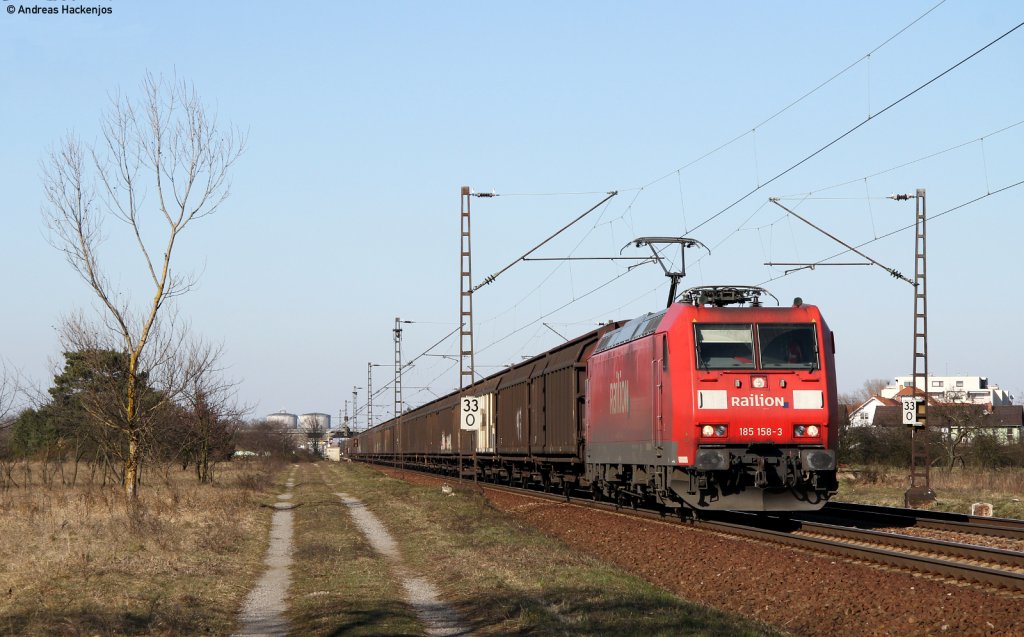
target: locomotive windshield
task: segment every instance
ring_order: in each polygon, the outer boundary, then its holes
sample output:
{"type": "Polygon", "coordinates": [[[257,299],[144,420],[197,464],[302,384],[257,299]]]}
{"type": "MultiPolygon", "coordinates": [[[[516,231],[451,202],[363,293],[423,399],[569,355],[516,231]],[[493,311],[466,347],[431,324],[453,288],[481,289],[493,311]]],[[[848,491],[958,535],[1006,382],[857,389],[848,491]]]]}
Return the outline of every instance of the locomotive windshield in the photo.
{"type": "Polygon", "coordinates": [[[747,324],[695,324],[697,363],[700,369],[817,369],[817,350],[814,324],[760,324],[756,326],[758,349],[755,357],[754,338],[755,325],[747,324]]]}
{"type": "Polygon", "coordinates": [[[790,369],[814,369],[817,363],[817,351],[814,324],[763,324],[758,326],[761,367],[765,369],[779,368],[790,369]]]}
{"type": "Polygon", "coordinates": [[[752,325],[730,324],[697,324],[696,329],[697,358],[699,366],[706,369],[754,368],[752,325]]]}

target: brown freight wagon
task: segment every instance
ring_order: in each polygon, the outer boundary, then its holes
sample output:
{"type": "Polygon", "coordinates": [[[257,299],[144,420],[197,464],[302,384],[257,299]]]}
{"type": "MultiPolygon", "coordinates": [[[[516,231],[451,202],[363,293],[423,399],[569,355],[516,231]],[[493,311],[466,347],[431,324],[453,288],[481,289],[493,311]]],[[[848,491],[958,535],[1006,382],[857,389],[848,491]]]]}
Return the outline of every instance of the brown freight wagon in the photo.
{"type": "Polygon", "coordinates": [[[582,471],[586,361],[600,337],[621,324],[609,324],[465,388],[424,405],[358,435],[360,441],[353,458],[496,481],[539,482],[549,487],[576,483],[582,471]],[[460,412],[467,397],[481,408],[477,415],[478,431],[460,430],[460,412]]]}

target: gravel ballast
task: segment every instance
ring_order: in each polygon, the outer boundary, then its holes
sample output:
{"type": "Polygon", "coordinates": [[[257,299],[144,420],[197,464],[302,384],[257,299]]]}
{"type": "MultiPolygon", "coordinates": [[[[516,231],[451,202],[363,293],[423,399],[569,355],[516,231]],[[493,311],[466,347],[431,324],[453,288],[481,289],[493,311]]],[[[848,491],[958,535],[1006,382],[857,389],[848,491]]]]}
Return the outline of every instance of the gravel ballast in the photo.
{"type": "MultiPolygon", "coordinates": [[[[483,489],[491,505],[606,562],[611,563],[689,601],[754,618],[797,636],[840,635],[846,637],[910,637],[930,635],[1024,636],[1020,619],[1024,595],[990,590],[874,564],[819,555],[807,551],[728,536],[671,521],[659,522],[562,503],[541,502],[530,497],[483,489]]],[[[406,480],[440,485],[440,478],[406,474],[406,480]]]]}

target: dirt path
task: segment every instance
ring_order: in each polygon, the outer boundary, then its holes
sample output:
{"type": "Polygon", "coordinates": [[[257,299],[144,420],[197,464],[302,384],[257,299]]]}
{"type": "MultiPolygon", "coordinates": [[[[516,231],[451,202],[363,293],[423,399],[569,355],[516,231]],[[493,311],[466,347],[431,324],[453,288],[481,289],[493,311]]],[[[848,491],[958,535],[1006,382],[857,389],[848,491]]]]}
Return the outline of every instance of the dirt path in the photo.
{"type": "Polygon", "coordinates": [[[462,623],[456,612],[441,600],[439,593],[429,581],[410,572],[404,565],[396,544],[385,527],[375,515],[367,509],[361,501],[342,493],[336,493],[348,508],[355,522],[372,546],[391,563],[392,570],[403,586],[406,600],[424,624],[428,635],[444,637],[468,636],[472,634],[462,623]]]}
{"type": "Polygon", "coordinates": [[[286,491],[277,497],[284,502],[275,503],[270,534],[270,542],[265,559],[267,570],[250,593],[239,614],[240,631],[234,634],[238,637],[285,637],[289,630],[289,624],[284,614],[287,609],[285,600],[290,582],[290,574],[292,543],[292,504],[286,502],[292,498],[290,491],[294,487],[295,465],[293,467],[286,484],[286,491]]]}

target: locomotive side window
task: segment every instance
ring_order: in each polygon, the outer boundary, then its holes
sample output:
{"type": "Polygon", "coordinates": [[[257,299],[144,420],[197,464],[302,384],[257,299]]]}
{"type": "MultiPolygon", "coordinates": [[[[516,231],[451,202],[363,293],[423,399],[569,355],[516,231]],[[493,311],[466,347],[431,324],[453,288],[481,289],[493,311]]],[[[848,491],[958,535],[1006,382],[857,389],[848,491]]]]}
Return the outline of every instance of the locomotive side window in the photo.
{"type": "Polygon", "coordinates": [[[754,368],[752,326],[748,324],[696,324],[695,329],[698,366],[704,369],[721,369],[754,368]]]}
{"type": "Polygon", "coordinates": [[[818,353],[815,328],[814,324],[758,324],[758,335],[761,363],[761,369],[814,369],[818,367],[818,353]]]}

